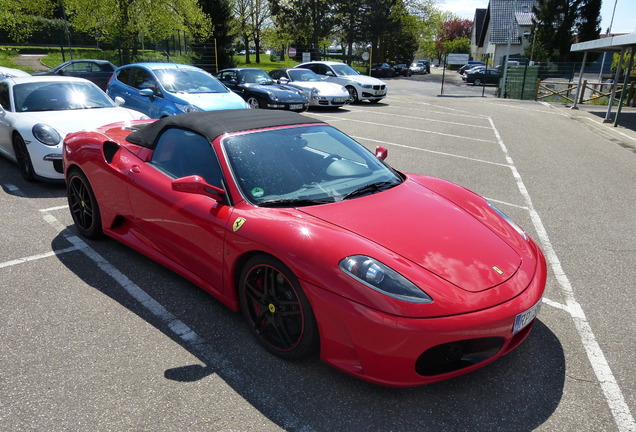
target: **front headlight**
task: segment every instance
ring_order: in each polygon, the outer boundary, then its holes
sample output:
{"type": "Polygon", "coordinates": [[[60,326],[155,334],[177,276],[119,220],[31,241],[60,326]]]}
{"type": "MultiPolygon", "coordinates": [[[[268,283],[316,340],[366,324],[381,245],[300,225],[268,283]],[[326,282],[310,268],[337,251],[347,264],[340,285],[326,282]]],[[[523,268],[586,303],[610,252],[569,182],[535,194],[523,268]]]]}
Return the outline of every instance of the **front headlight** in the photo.
{"type": "Polygon", "coordinates": [[[361,85],[361,87],[368,89],[372,88],[373,86],[369,84],[364,84],[366,85],[361,85]]]}
{"type": "Polygon", "coordinates": [[[377,260],[367,256],[361,255],[355,255],[344,258],[340,261],[339,266],[345,273],[367,286],[379,292],[394,298],[405,301],[415,303],[431,303],[433,300],[423,291],[414,284],[392,269],[377,260]]]}
{"type": "Polygon", "coordinates": [[[528,240],[528,237],[524,230],[516,223],[505,214],[493,204],[487,201],[489,206],[499,215],[516,231],[526,240],[528,240]]]}
{"type": "Polygon", "coordinates": [[[200,108],[194,105],[188,104],[183,104],[175,103],[175,105],[178,109],[184,113],[197,112],[202,111],[200,108]]]}
{"type": "Polygon", "coordinates": [[[34,125],[32,129],[33,136],[39,141],[44,144],[48,146],[55,146],[59,144],[61,140],[59,133],[52,127],[45,124],[37,123],[39,124],[34,125]]]}

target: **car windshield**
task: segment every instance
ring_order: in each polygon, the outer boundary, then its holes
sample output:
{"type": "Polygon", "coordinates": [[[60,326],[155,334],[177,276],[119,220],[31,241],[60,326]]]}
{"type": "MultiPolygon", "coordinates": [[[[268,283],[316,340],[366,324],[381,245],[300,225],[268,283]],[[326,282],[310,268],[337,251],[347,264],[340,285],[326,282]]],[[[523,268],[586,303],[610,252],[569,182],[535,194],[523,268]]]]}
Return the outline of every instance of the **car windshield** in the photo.
{"type": "Polygon", "coordinates": [[[359,73],[348,65],[346,64],[333,64],[331,66],[337,75],[339,76],[354,75],[358,75],[359,73]]]}
{"type": "Polygon", "coordinates": [[[165,90],[172,93],[227,93],[229,90],[215,78],[206,72],[202,70],[187,68],[171,68],[169,69],[162,69],[154,71],[165,90]]]}
{"type": "Polygon", "coordinates": [[[90,82],[66,82],[57,81],[53,82],[33,82],[16,84],[13,88],[16,112],[22,112],[68,110],[102,108],[110,108],[116,106],[112,100],[100,89],[90,82]]]}
{"type": "Polygon", "coordinates": [[[323,80],[319,76],[312,71],[308,69],[290,69],[288,72],[289,78],[293,81],[318,82],[323,80]]]}
{"type": "Polygon", "coordinates": [[[253,69],[254,70],[244,70],[239,72],[239,83],[242,84],[250,83],[257,84],[273,84],[273,80],[265,71],[253,69]]]}
{"type": "Polygon", "coordinates": [[[401,183],[402,177],[376,157],[367,149],[336,129],[325,125],[288,127],[228,136],[222,140],[222,145],[237,185],[248,202],[256,205],[275,207],[293,207],[331,203],[379,192],[401,183]]]}

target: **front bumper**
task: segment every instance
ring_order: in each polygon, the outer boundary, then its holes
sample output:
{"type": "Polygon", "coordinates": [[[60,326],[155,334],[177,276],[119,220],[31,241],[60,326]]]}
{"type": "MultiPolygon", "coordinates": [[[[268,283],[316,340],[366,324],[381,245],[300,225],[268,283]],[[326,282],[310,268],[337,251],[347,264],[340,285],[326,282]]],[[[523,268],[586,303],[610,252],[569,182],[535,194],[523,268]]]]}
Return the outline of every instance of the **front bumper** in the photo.
{"type": "Polygon", "coordinates": [[[303,286],[312,305],[319,327],[321,342],[321,360],[340,370],[372,383],[389,386],[402,387],[427,384],[455,377],[485,366],[518,346],[529,334],[534,321],[513,335],[515,317],[541,301],[546,281],[546,267],[544,259],[539,261],[533,280],[523,293],[500,305],[484,310],[455,316],[415,319],[389,315],[354,302],[317,286],[303,282],[303,286]]]}
{"type": "Polygon", "coordinates": [[[267,108],[272,109],[279,109],[295,111],[306,111],[309,105],[307,102],[270,102],[267,104],[267,108]]]}
{"type": "Polygon", "coordinates": [[[62,161],[61,144],[57,146],[45,146],[33,138],[26,144],[31,160],[36,177],[43,180],[64,180],[62,161]]]}

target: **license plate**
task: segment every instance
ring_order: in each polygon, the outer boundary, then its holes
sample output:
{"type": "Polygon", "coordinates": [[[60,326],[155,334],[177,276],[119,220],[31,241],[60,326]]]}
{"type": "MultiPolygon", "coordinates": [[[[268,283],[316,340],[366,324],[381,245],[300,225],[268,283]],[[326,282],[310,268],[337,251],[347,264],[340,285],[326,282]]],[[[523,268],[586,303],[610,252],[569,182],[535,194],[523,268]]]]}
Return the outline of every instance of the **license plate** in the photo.
{"type": "Polygon", "coordinates": [[[296,110],[304,108],[302,104],[290,104],[289,109],[292,110],[296,110]]]}
{"type": "Polygon", "coordinates": [[[343,98],[334,98],[333,101],[335,103],[341,103],[345,101],[345,99],[343,98]]]}
{"type": "Polygon", "coordinates": [[[376,91],[375,94],[376,95],[384,95],[385,93],[385,91],[381,90],[380,91],[376,91]]]}
{"type": "Polygon", "coordinates": [[[515,318],[513,330],[513,334],[515,334],[527,326],[538,314],[540,310],[542,302],[541,298],[536,304],[527,310],[517,315],[515,318]]]}

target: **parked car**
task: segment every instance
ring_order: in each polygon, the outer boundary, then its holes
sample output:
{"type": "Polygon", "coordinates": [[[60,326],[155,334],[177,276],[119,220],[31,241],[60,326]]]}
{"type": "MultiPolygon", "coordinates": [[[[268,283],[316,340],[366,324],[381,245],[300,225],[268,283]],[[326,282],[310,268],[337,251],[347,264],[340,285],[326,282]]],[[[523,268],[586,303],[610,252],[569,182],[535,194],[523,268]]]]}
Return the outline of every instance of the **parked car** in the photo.
{"type": "Polygon", "coordinates": [[[332,61],[313,61],[304,63],[294,67],[310,69],[326,81],[337,83],[345,87],[349,91],[351,103],[355,103],[363,100],[367,100],[372,103],[376,103],[386,97],[387,93],[387,84],[376,78],[363,75],[348,65],[344,63],[332,61]]]}
{"type": "Polygon", "coordinates": [[[167,63],[135,63],[118,68],[108,85],[107,92],[112,98],[119,97],[123,98],[125,102],[124,106],[140,111],[152,118],[159,118],[187,112],[204,111],[227,109],[244,109],[248,107],[243,100],[227,88],[209,73],[201,69],[190,65],[167,63]]]}
{"type": "Polygon", "coordinates": [[[349,103],[349,93],[344,87],[338,84],[329,82],[323,80],[311,70],[300,68],[281,68],[270,71],[269,74],[277,83],[294,87],[304,92],[308,98],[310,106],[337,107],[341,107],[349,103]]]}
{"type": "Polygon", "coordinates": [[[37,72],[32,75],[48,75],[71,76],[87,79],[99,86],[102,90],[106,90],[108,82],[116,69],[116,66],[107,60],[89,59],[78,59],[66,61],[46,71],[37,72]]]}
{"type": "Polygon", "coordinates": [[[62,140],[66,134],[85,128],[95,128],[104,124],[146,118],[143,114],[117,106],[101,89],[88,80],[72,77],[40,76],[21,77],[0,79],[0,154],[10,160],[17,163],[22,176],[28,181],[39,180],[63,181],[62,156],[62,140]]]}
{"type": "Polygon", "coordinates": [[[401,63],[402,64],[397,64],[393,66],[394,71],[397,76],[401,76],[408,77],[412,75],[412,72],[410,68],[407,64],[401,63]]]}
{"type": "Polygon", "coordinates": [[[11,77],[30,76],[32,75],[28,73],[19,69],[4,67],[0,67],[0,78],[11,77]]]}
{"type": "Polygon", "coordinates": [[[388,151],[380,146],[374,153],[330,125],[297,113],[268,110],[238,110],[189,113],[157,120],[115,125],[67,135],[63,152],[69,208],[78,233],[91,239],[108,235],[182,275],[235,311],[241,311],[254,338],[270,353],[290,361],[317,355],[324,361],[342,371],[374,383],[393,386],[420,385],[455,377],[486,365],[516,348],[528,336],[540,307],[546,283],[546,262],[539,248],[524,231],[487,200],[446,180],[396,171],[383,161],[388,151]]]}
{"type": "Polygon", "coordinates": [[[309,105],[309,100],[304,91],[288,85],[278,84],[263,70],[255,68],[231,68],[223,70],[217,74],[218,79],[230,89],[240,96],[246,101],[249,108],[260,108],[279,109],[295,111],[305,111],[309,105]]]}
{"type": "Polygon", "coordinates": [[[462,74],[462,78],[465,82],[467,74],[475,73],[475,72],[483,70],[487,68],[486,66],[478,65],[467,69],[466,68],[462,74]]]}
{"type": "Polygon", "coordinates": [[[486,63],[485,62],[477,61],[468,61],[468,63],[462,66],[458,71],[459,74],[463,74],[466,70],[476,67],[480,66],[485,67],[486,63]]]}
{"type": "Polygon", "coordinates": [[[393,77],[396,75],[396,71],[393,68],[389,63],[373,63],[371,67],[371,71],[370,75],[374,77],[381,77],[379,78],[388,77],[393,77]]]}
{"type": "Polygon", "coordinates": [[[465,81],[468,83],[472,83],[476,86],[484,84],[498,84],[501,75],[498,70],[494,69],[476,69],[465,72],[465,81]]]}
{"type": "Polygon", "coordinates": [[[410,67],[412,74],[423,74],[430,73],[430,62],[425,60],[418,60],[420,61],[413,62],[410,67]]]}

